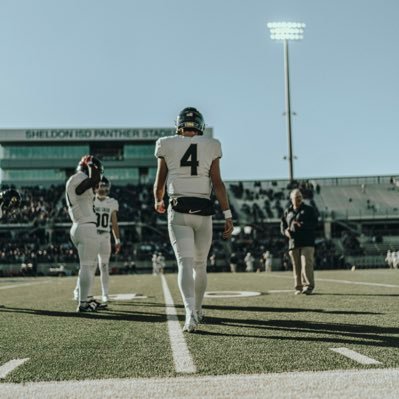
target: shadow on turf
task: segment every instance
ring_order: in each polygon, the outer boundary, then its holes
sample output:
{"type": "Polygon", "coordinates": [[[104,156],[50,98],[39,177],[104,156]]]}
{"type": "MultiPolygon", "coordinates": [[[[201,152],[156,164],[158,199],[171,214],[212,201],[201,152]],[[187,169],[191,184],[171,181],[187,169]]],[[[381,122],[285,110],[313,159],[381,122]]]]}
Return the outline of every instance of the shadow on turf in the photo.
{"type": "Polygon", "coordinates": [[[332,344],[351,344],[399,348],[399,339],[396,337],[387,336],[383,334],[399,334],[399,328],[391,327],[385,327],[336,323],[323,323],[307,322],[295,320],[270,320],[266,321],[262,320],[246,319],[228,319],[222,318],[206,317],[206,325],[218,325],[232,327],[239,327],[247,329],[259,329],[265,331],[280,331],[285,334],[291,332],[296,334],[292,336],[282,335],[265,335],[241,334],[214,332],[200,329],[196,330],[196,335],[211,335],[218,336],[284,340],[323,342],[328,342],[332,344]],[[322,337],[298,336],[301,333],[308,334],[339,335],[342,337],[322,337]]]}
{"type": "MultiPolygon", "coordinates": [[[[352,311],[328,310],[321,309],[303,308],[294,308],[268,307],[246,306],[232,306],[210,305],[204,305],[203,308],[205,309],[220,310],[228,310],[248,312],[261,312],[284,313],[297,313],[301,312],[303,313],[310,312],[330,314],[355,315],[378,315],[383,313],[374,312],[352,311]]],[[[176,305],[176,307],[182,307],[182,305],[176,305]]]]}
{"type": "Polygon", "coordinates": [[[76,318],[84,318],[104,320],[126,321],[149,322],[153,323],[166,322],[166,315],[163,313],[150,313],[142,312],[112,311],[112,309],[89,313],[82,313],[58,311],[26,308],[16,308],[4,306],[0,308],[0,312],[9,313],[20,313],[31,314],[41,316],[59,317],[76,318]]]}

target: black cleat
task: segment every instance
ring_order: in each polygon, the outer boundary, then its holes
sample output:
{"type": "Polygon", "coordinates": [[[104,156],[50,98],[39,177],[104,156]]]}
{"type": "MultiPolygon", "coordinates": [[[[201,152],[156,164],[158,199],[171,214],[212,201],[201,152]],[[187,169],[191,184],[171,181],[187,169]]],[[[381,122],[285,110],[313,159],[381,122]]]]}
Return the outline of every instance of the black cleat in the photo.
{"type": "Polygon", "coordinates": [[[100,310],[105,309],[109,306],[108,305],[107,303],[101,303],[97,301],[94,299],[93,299],[88,302],[91,306],[94,306],[96,310],[100,310]]]}
{"type": "Polygon", "coordinates": [[[85,304],[87,305],[80,305],[78,306],[76,311],[79,313],[95,312],[96,311],[96,307],[92,304],[90,303],[85,304]]]}

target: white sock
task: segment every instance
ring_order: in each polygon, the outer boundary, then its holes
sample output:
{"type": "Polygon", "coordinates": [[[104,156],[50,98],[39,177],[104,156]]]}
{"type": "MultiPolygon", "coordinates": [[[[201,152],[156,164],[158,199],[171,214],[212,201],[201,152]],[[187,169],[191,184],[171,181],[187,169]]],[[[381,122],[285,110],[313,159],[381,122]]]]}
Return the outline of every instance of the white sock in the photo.
{"type": "Polygon", "coordinates": [[[104,296],[108,296],[109,290],[109,267],[108,263],[104,264],[100,264],[100,272],[101,276],[100,278],[101,282],[102,294],[104,296]]]}
{"type": "Polygon", "coordinates": [[[97,264],[91,264],[89,267],[89,280],[88,297],[90,297],[92,300],[93,296],[92,291],[94,285],[95,271],[96,273],[97,264]]]}
{"type": "Polygon", "coordinates": [[[207,283],[206,260],[205,262],[195,262],[194,269],[195,294],[195,310],[200,311],[202,307],[202,303],[206,291],[207,283]]]}
{"type": "Polygon", "coordinates": [[[77,282],[75,288],[74,292],[75,290],[78,294],[79,293],[80,279],[80,269],[78,273],[77,282]]]}
{"type": "Polygon", "coordinates": [[[195,307],[194,289],[193,266],[194,262],[193,258],[181,258],[178,262],[178,284],[183,300],[186,312],[186,314],[190,314],[194,311],[195,307]]]}
{"type": "Polygon", "coordinates": [[[89,293],[91,276],[90,269],[90,265],[82,265],[80,266],[79,279],[78,278],[79,286],[79,300],[82,304],[82,302],[87,302],[87,298],[89,293]]]}

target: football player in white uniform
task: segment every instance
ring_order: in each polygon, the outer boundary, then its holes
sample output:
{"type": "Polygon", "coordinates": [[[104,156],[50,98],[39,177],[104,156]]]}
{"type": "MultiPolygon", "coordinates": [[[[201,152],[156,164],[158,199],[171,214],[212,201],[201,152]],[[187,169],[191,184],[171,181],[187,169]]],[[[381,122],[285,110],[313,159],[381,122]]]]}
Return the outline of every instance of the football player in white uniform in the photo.
{"type": "MultiPolygon", "coordinates": [[[[115,252],[118,253],[121,247],[120,234],[118,223],[117,214],[119,209],[119,205],[117,200],[108,196],[111,187],[108,179],[104,176],[103,176],[96,191],[94,206],[97,219],[97,227],[98,239],[100,243],[98,255],[98,263],[100,271],[100,276],[102,292],[102,303],[98,308],[105,308],[109,299],[109,262],[111,254],[111,229],[113,234],[115,242],[115,252]]],[[[74,297],[78,297],[79,287],[79,279],[74,293],[74,297]]],[[[88,293],[89,300],[93,299],[91,292],[88,293]]]]}
{"type": "Polygon", "coordinates": [[[76,312],[91,312],[96,310],[97,304],[93,301],[89,301],[88,297],[94,277],[95,270],[97,265],[97,258],[100,243],[97,232],[96,225],[97,218],[94,209],[94,189],[99,183],[103,173],[103,165],[98,159],[91,155],[87,155],[82,157],[77,167],[77,172],[69,178],[66,184],[66,201],[70,217],[73,224],[70,231],[71,239],[78,252],[80,265],[79,278],[79,304],[76,312]]]}
{"type": "Polygon", "coordinates": [[[182,110],[179,115],[176,122],[176,136],[159,138],[156,143],[155,155],[158,159],[158,165],[154,189],[155,210],[159,213],[165,213],[166,207],[163,200],[166,186],[170,201],[168,209],[168,227],[170,239],[174,250],[178,265],[178,283],[186,311],[186,318],[183,330],[189,332],[195,331],[197,325],[202,319],[202,304],[207,284],[206,268],[208,255],[212,240],[212,225],[213,205],[210,199],[212,186],[225,217],[225,223],[223,235],[224,240],[230,238],[233,228],[232,214],[229,205],[225,187],[221,178],[219,160],[222,156],[221,145],[218,140],[203,136],[205,125],[202,114],[195,108],[190,107],[182,110]]]}

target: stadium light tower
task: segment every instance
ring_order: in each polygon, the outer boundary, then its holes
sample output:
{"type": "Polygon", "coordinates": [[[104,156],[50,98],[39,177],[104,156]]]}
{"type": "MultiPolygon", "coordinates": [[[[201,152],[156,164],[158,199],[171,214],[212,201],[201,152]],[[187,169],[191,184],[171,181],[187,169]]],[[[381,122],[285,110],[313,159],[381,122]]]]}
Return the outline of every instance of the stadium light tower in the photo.
{"type": "Polygon", "coordinates": [[[305,26],[305,23],[287,22],[271,22],[266,25],[270,31],[271,39],[274,40],[282,41],[284,46],[284,58],[285,80],[285,102],[286,108],[285,113],[286,117],[288,141],[289,181],[292,182],[294,178],[293,163],[292,136],[291,115],[290,92],[289,63],[289,59],[288,42],[292,40],[302,40],[305,26]]]}

